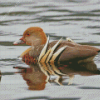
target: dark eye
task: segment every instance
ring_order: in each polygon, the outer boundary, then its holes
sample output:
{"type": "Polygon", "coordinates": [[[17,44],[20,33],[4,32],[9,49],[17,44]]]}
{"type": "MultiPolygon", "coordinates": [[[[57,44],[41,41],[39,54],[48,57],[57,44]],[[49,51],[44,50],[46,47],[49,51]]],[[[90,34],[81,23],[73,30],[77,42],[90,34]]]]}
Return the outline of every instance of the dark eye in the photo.
{"type": "Polygon", "coordinates": [[[30,34],[28,33],[25,35],[30,36],[30,34]]]}

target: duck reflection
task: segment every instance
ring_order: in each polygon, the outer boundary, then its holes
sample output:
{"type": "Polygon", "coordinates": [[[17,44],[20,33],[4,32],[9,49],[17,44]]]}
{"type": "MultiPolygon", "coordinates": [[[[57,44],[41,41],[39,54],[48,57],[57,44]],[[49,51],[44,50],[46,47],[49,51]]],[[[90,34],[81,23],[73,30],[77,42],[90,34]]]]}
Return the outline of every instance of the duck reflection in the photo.
{"type": "Polygon", "coordinates": [[[35,65],[30,65],[29,68],[19,67],[13,67],[18,69],[20,70],[19,74],[20,72],[23,78],[26,82],[29,87],[29,90],[43,90],[45,87],[46,81],[45,81],[47,77],[40,69],[38,65],[37,64],[35,65]]]}
{"type": "Polygon", "coordinates": [[[100,72],[97,68],[96,64],[94,62],[82,63],[81,64],[75,63],[67,62],[64,64],[61,63],[57,64],[42,64],[38,63],[34,65],[29,65],[29,68],[19,67],[13,67],[19,69],[21,74],[23,78],[26,82],[29,87],[29,90],[41,90],[45,89],[45,87],[46,83],[50,82],[54,82],[60,85],[62,85],[64,78],[63,80],[63,76],[65,76],[69,77],[69,80],[68,85],[71,84],[72,84],[73,79],[75,75],[88,76],[95,75],[99,75],[100,73],[100,72]],[[50,78],[51,75],[52,77],[52,75],[56,76],[55,79],[50,78]]]}

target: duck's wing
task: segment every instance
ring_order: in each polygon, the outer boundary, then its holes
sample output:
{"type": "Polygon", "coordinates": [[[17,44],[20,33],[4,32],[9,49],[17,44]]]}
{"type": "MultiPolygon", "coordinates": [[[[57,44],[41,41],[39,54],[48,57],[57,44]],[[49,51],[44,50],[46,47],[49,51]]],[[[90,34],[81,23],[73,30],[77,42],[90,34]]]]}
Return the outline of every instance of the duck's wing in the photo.
{"type": "MultiPolygon", "coordinates": [[[[67,47],[57,58],[59,59],[56,59],[60,62],[64,62],[72,60],[76,61],[83,60],[88,58],[92,58],[87,60],[89,61],[90,60],[94,60],[92,59],[96,56],[94,55],[97,55],[100,50],[100,49],[90,46],[85,45],[81,45],[74,43],[66,41],[62,41],[56,49],[55,52],[59,50],[61,48],[65,46],[67,46],[67,47]]],[[[55,42],[51,42],[49,45],[48,49],[55,45],[57,41],[53,41],[55,42]]]]}

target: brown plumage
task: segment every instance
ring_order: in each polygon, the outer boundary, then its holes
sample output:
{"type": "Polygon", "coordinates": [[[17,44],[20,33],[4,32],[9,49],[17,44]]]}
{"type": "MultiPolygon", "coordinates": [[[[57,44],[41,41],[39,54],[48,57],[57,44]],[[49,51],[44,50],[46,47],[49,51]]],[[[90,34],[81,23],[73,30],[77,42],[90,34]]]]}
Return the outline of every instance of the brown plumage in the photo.
{"type": "MultiPolygon", "coordinates": [[[[87,61],[91,60],[93,60],[94,57],[97,55],[100,50],[100,49],[90,46],[86,45],[82,45],[70,42],[64,41],[61,42],[61,43],[55,51],[56,51],[60,48],[66,45],[68,46],[60,55],[58,59],[58,61],[63,62],[67,61],[74,60],[78,61],[83,60],[85,61],[86,60],[87,61]],[[88,58],[92,58],[93,59],[87,59],[89,60],[86,59],[88,58]]],[[[49,48],[50,48],[58,41],[53,41],[55,42],[51,42],[49,48]]]]}
{"type": "MultiPolygon", "coordinates": [[[[87,62],[92,61],[95,56],[97,55],[100,50],[100,49],[90,46],[86,45],[81,45],[70,41],[64,40],[62,40],[60,44],[57,47],[54,52],[54,53],[60,49],[61,48],[65,46],[67,46],[66,49],[63,50],[58,56],[55,61],[56,62],[60,62],[73,61],[77,61],[78,63],[83,62],[87,62]]],[[[37,27],[31,27],[27,29],[23,34],[23,36],[18,43],[16,42],[13,44],[24,43],[25,43],[32,46],[32,47],[22,53],[21,57],[23,58],[27,53],[30,56],[32,56],[28,58],[28,60],[32,57],[35,58],[35,60],[38,60],[39,54],[40,56],[41,51],[43,48],[47,40],[47,38],[45,34],[41,28],[37,27]]],[[[54,46],[57,42],[58,41],[54,41],[48,44],[48,46],[47,51],[54,46]]]]}

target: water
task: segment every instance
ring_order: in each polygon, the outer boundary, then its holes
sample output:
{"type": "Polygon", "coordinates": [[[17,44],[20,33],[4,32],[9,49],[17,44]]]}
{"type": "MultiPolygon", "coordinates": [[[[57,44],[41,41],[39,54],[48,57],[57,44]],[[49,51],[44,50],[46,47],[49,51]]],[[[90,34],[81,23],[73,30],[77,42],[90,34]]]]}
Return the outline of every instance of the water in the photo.
{"type": "MultiPolygon", "coordinates": [[[[0,1],[0,69],[2,74],[0,86],[1,90],[0,94],[1,100],[12,100],[19,99],[23,100],[24,98],[29,100],[30,99],[38,99],[42,98],[43,100],[56,98],[57,100],[61,100],[57,98],[65,98],[65,100],[75,100],[82,99],[88,100],[93,99],[93,100],[97,99],[98,100],[99,98],[100,92],[99,94],[100,84],[99,86],[100,80],[99,75],[85,77],[78,75],[76,75],[73,81],[73,85],[68,86],[67,84],[63,86],[59,86],[56,84],[51,85],[47,83],[45,89],[41,91],[30,91],[25,81],[20,74],[15,72],[18,72],[18,69],[13,68],[13,66],[23,66],[27,68],[29,66],[23,63],[19,60],[17,58],[21,53],[29,47],[30,46],[14,46],[12,45],[13,41],[18,40],[22,35],[25,29],[32,26],[38,26],[42,28],[46,34],[50,36],[50,40],[56,40],[61,38],[62,36],[64,40],[67,36],[68,37],[72,39],[76,42],[78,43],[91,45],[100,48],[100,32],[99,34],[100,28],[100,16],[100,1],[98,0],[14,0],[16,1],[10,0],[2,0],[4,1],[0,1]]],[[[99,64],[100,59],[98,55],[94,60],[96,64],[98,69],[100,68],[100,62],[99,64]]],[[[69,80],[65,80],[66,83],[69,80]]]]}

